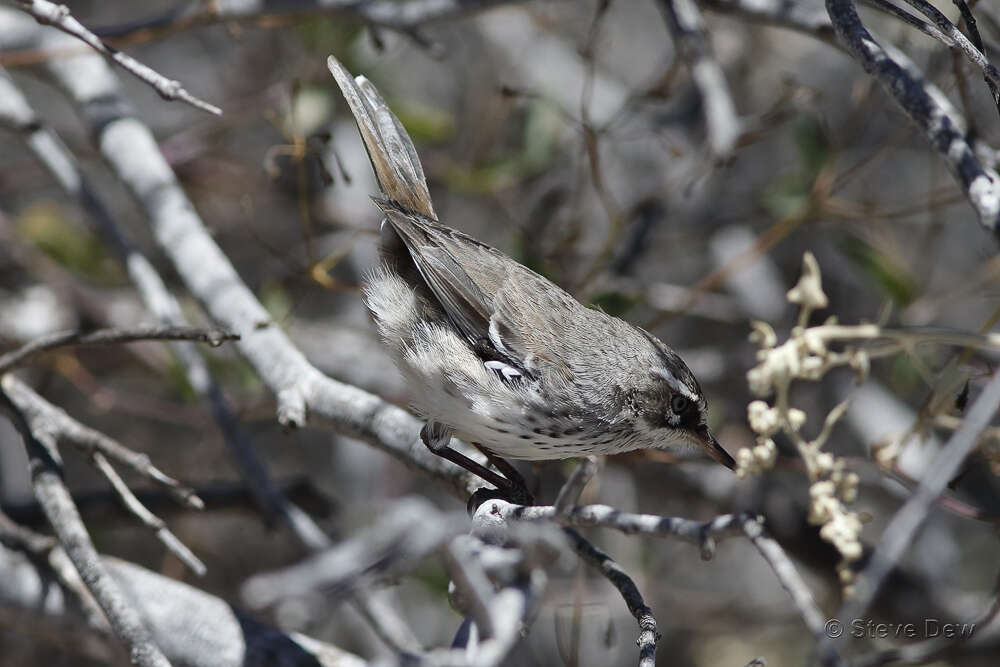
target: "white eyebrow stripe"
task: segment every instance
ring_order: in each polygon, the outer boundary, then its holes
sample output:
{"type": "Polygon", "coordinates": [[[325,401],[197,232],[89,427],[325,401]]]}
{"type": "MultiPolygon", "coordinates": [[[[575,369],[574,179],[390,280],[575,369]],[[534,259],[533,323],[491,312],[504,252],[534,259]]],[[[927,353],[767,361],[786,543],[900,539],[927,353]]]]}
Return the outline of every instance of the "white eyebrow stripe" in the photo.
{"type": "Polygon", "coordinates": [[[699,398],[683,383],[678,380],[675,375],[665,368],[659,367],[651,367],[650,370],[653,374],[658,376],[665,380],[672,389],[697,404],[699,398]]]}

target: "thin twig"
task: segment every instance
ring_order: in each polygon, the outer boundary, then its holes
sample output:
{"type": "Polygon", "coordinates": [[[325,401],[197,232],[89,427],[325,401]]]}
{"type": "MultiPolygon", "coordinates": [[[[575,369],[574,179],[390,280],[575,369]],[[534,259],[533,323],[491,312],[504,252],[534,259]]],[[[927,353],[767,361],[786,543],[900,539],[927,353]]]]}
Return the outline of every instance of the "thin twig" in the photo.
{"type": "MultiPolygon", "coordinates": [[[[25,97],[2,68],[0,68],[0,125],[16,132],[68,195],[72,195],[87,214],[96,231],[115,252],[133,283],[148,311],[164,325],[186,328],[187,321],[181,308],[150,261],[137,249],[120,227],[100,195],[95,191],[73,155],[60,139],[33,110],[25,97]]],[[[250,437],[240,426],[221,389],[214,380],[205,360],[191,342],[177,341],[170,346],[184,369],[189,385],[209,407],[240,473],[268,521],[281,520],[305,549],[316,550],[330,547],[330,540],[308,515],[288,499],[270,478],[266,467],[256,455],[250,437]]]]}
{"type": "Polygon", "coordinates": [[[809,630],[818,638],[824,633],[825,617],[817,605],[810,590],[780,545],[766,533],[762,522],[757,517],[745,516],[742,527],[745,534],[771,567],[779,581],[789,594],[809,630]]]}
{"type": "Polygon", "coordinates": [[[967,24],[978,43],[971,41],[939,10],[932,4],[926,0],[905,0],[909,5],[929,18],[939,30],[951,40],[953,48],[959,49],[967,58],[981,69],[995,103],[1000,111],[1000,90],[998,86],[1000,82],[1000,71],[990,63],[985,54],[983,44],[976,27],[975,20],[967,5],[960,0],[954,0],[967,24]]]}
{"type": "MultiPolygon", "coordinates": [[[[963,0],[952,0],[959,10],[962,18],[966,25],[972,45],[982,54],[985,60],[986,49],[978,28],[976,20],[968,3],[963,0]]],[[[984,70],[984,77],[996,104],[1000,113],[1000,90],[995,79],[990,77],[984,70]]],[[[997,68],[993,68],[994,75],[997,68]]]]}
{"type": "Polygon", "coordinates": [[[158,340],[183,340],[205,342],[213,346],[217,346],[228,340],[239,340],[239,335],[219,330],[188,327],[153,326],[130,329],[109,328],[92,331],[70,331],[53,333],[36,339],[17,349],[0,356],[0,374],[24,363],[36,355],[59,347],[74,346],[121,344],[139,341],[158,340]]]}
{"type": "Polygon", "coordinates": [[[140,521],[148,528],[153,531],[159,541],[198,576],[203,576],[206,571],[206,567],[169,529],[163,521],[144,506],[138,499],[113,467],[102,454],[95,452],[92,456],[93,462],[115,491],[126,510],[140,521]]]}
{"type": "Polygon", "coordinates": [[[867,72],[876,78],[924,133],[960,182],[967,197],[977,212],[982,225],[994,234],[1000,234],[1000,180],[995,173],[983,167],[964,136],[964,122],[940,91],[926,82],[921,72],[898,50],[880,45],[865,27],[857,13],[854,0],[826,0],[826,7],[839,38],[867,72]]]}
{"type": "Polygon", "coordinates": [[[595,476],[603,466],[603,458],[591,455],[584,458],[570,476],[560,490],[554,502],[555,511],[559,514],[565,514],[570,508],[578,503],[581,494],[585,487],[595,476]]]}
{"type": "Polygon", "coordinates": [[[0,389],[4,395],[17,402],[21,410],[39,423],[46,423],[51,431],[72,444],[88,457],[98,453],[117,463],[126,466],[136,473],[164,487],[176,500],[193,509],[203,509],[203,503],[193,491],[165,474],[153,465],[148,455],[136,452],[98,431],[86,426],[69,416],[65,411],[50,403],[13,375],[7,374],[0,377],[0,389]]]}
{"type": "Polygon", "coordinates": [[[598,569],[620,592],[630,612],[638,622],[640,633],[636,641],[640,654],[639,667],[654,667],[655,661],[656,645],[660,637],[655,617],[642,596],[634,582],[616,561],[584,538],[576,531],[567,527],[564,532],[569,538],[571,546],[584,561],[598,569]]]}
{"type": "Polygon", "coordinates": [[[944,32],[933,24],[927,22],[899,7],[888,0],[859,0],[861,4],[866,5],[902,21],[951,48],[956,49],[957,45],[950,31],[944,32]]]}
{"type": "Polygon", "coordinates": [[[221,115],[221,109],[190,94],[178,81],[169,79],[124,53],[109,46],[72,16],[68,7],[43,0],[18,0],[18,4],[41,24],[52,26],[82,41],[95,50],[114,61],[121,67],[152,87],[164,100],[180,100],[194,107],[216,115],[221,115]]]}

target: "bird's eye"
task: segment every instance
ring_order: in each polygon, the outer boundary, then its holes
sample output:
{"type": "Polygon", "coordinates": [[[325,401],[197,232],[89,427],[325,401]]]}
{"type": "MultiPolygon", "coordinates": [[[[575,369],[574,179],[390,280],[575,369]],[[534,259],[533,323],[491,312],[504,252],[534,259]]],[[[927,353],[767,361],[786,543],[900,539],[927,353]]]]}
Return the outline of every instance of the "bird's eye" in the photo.
{"type": "Polygon", "coordinates": [[[689,407],[691,403],[689,399],[681,395],[674,395],[671,400],[671,409],[675,414],[680,415],[684,413],[689,407]]]}

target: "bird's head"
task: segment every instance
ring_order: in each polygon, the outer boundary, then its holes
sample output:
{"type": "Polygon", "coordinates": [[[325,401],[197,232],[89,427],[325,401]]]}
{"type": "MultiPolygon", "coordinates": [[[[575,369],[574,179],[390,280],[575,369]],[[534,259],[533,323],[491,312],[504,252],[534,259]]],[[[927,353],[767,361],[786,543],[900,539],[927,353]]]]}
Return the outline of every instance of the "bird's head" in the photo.
{"type": "Polygon", "coordinates": [[[730,469],[735,469],[735,461],[712,434],[707,425],[707,402],[695,377],[682,359],[670,348],[651,335],[646,334],[656,353],[651,355],[641,391],[636,394],[634,401],[644,428],[660,447],[685,443],[697,446],[712,458],[730,469]]]}

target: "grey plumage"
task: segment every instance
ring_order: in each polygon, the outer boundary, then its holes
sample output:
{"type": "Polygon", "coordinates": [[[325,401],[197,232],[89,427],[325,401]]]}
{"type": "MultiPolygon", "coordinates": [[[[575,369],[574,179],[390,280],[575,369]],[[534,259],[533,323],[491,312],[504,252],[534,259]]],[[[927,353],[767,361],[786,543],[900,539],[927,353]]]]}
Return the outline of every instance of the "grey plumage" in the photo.
{"type": "Polygon", "coordinates": [[[549,459],[687,444],[700,446],[715,459],[732,468],[733,460],[711,435],[705,422],[707,405],[695,377],[676,353],[647,332],[600,311],[587,308],[556,285],[498,251],[437,221],[417,154],[404,129],[371,84],[361,76],[354,79],[332,56],[328,63],[355,116],[384,197],[373,198],[384,214],[381,252],[384,263],[366,278],[363,296],[382,337],[413,389],[413,404],[440,436],[451,432],[500,456],[518,459],[549,459]]]}

